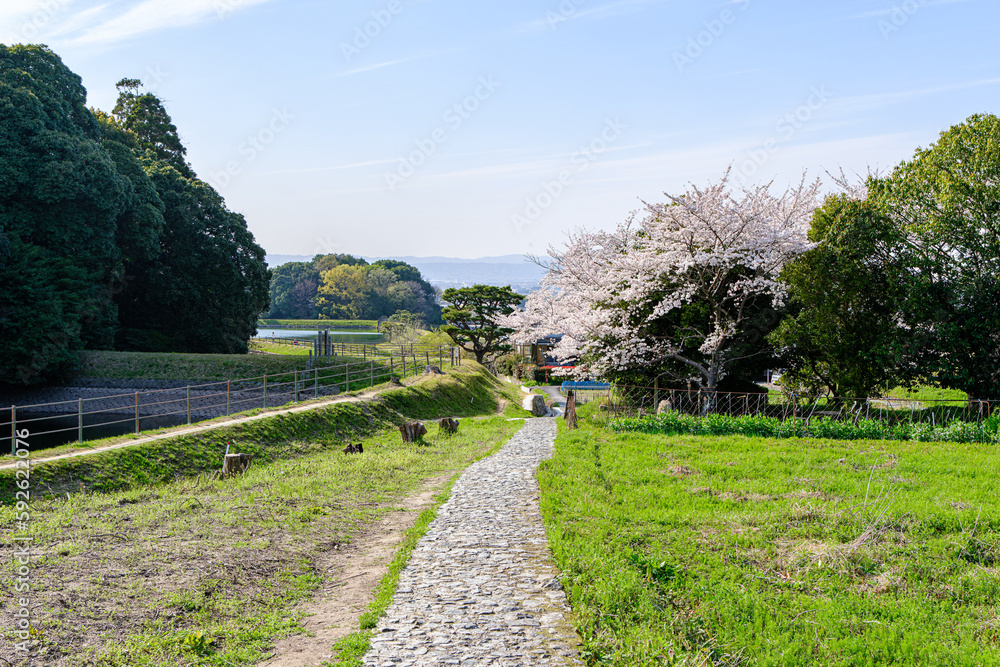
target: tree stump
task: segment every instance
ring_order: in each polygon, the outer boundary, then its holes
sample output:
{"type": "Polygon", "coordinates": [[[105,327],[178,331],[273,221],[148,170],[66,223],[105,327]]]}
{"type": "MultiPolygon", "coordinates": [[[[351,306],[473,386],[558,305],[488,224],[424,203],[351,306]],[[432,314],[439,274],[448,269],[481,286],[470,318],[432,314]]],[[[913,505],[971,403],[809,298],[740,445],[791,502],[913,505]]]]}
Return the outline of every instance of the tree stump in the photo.
{"type": "Polygon", "coordinates": [[[567,428],[572,430],[578,428],[576,410],[575,393],[571,390],[567,392],[566,405],[564,415],[566,422],[567,428]]]}
{"type": "Polygon", "coordinates": [[[450,434],[458,433],[459,421],[453,418],[444,418],[439,421],[439,426],[441,431],[450,434]]]}
{"type": "Polygon", "coordinates": [[[403,442],[418,442],[427,434],[427,430],[423,423],[416,421],[404,424],[399,427],[402,437],[403,442]]]}
{"type": "Polygon", "coordinates": [[[255,455],[238,453],[236,454],[227,454],[224,459],[222,474],[223,478],[235,475],[243,474],[250,467],[255,455]]]}
{"type": "Polygon", "coordinates": [[[363,446],[361,442],[357,444],[348,444],[343,450],[345,454],[359,453],[363,453],[363,446]]]}
{"type": "Polygon", "coordinates": [[[423,374],[443,374],[442,370],[438,366],[434,365],[426,365],[425,369],[423,374]]]}

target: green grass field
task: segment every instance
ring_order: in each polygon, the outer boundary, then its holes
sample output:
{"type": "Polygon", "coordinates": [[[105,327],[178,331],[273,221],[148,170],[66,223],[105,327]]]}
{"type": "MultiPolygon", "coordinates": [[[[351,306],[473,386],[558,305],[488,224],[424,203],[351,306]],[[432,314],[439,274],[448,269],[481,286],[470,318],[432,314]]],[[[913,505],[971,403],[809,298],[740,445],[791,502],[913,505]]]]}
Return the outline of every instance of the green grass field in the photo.
{"type": "MultiPolygon", "coordinates": [[[[156,667],[198,665],[251,667],[265,659],[277,638],[303,631],[295,604],[338,583],[338,572],[321,568],[323,554],[346,545],[429,478],[454,474],[500,447],[523,423],[506,418],[525,414],[517,408],[498,414],[508,389],[471,363],[446,376],[423,377],[411,387],[392,389],[368,404],[347,403],[80,458],[32,466],[30,516],[25,534],[32,538],[32,664],[156,667]],[[484,418],[464,420],[457,435],[446,435],[431,427],[423,446],[402,443],[395,427],[405,419],[439,409],[446,414],[478,415],[484,418]],[[214,475],[229,444],[233,450],[257,455],[246,475],[223,480],[214,475]],[[346,456],[340,451],[345,442],[363,442],[365,454],[346,456]]],[[[370,626],[385,607],[409,550],[434,513],[425,512],[400,549],[371,609],[351,639],[355,651],[366,649],[370,626]]],[[[7,527],[0,541],[9,552],[17,523],[15,472],[0,471],[0,525],[7,527]]],[[[7,558],[0,565],[0,587],[13,591],[17,563],[7,558]]],[[[9,626],[1,632],[0,659],[17,664],[9,626]]]]}
{"type": "Polygon", "coordinates": [[[996,490],[995,447],[970,444],[917,443],[616,434],[592,424],[589,406],[581,409],[581,429],[570,433],[560,427],[556,455],[539,470],[543,512],[553,552],[561,569],[590,665],[1000,665],[1000,502],[996,490]]]}

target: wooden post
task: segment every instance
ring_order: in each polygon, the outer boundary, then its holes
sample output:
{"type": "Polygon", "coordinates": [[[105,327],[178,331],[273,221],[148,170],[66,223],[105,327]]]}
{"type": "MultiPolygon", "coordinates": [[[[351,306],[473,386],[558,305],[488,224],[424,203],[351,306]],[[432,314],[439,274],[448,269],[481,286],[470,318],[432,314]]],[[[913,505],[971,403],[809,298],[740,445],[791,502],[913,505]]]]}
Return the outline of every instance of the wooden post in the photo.
{"type": "Polygon", "coordinates": [[[575,394],[573,390],[567,390],[566,406],[564,416],[568,430],[578,428],[576,410],[575,394]]]}
{"type": "Polygon", "coordinates": [[[370,363],[369,361],[370,367],[370,387],[374,387],[374,358],[370,363]]]}
{"type": "Polygon", "coordinates": [[[226,415],[227,417],[231,414],[231,381],[227,381],[227,392],[226,415]]]}
{"type": "Polygon", "coordinates": [[[345,384],[345,392],[350,392],[350,364],[348,361],[345,365],[345,377],[346,375],[345,384]]]}
{"type": "Polygon", "coordinates": [[[299,393],[299,380],[298,371],[293,371],[293,381],[295,401],[299,402],[300,398],[299,393]]]}
{"type": "Polygon", "coordinates": [[[659,381],[658,376],[654,379],[654,388],[653,413],[656,414],[659,412],[659,381]]]}
{"type": "Polygon", "coordinates": [[[16,406],[12,404],[11,411],[11,454],[16,456],[17,447],[16,443],[17,439],[16,434],[16,406]]]}
{"type": "Polygon", "coordinates": [[[190,391],[190,386],[188,386],[186,390],[186,400],[187,418],[187,422],[189,426],[191,423],[191,414],[190,391]]]}
{"type": "Polygon", "coordinates": [[[81,443],[83,442],[83,421],[82,402],[82,398],[78,398],[78,442],[81,443]]]}
{"type": "Polygon", "coordinates": [[[315,367],[314,372],[314,398],[318,398],[318,373],[319,369],[315,367]]]}
{"type": "Polygon", "coordinates": [[[266,410],[267,406],[267,376],[268,375],[264,374],[263,379],[263,406],[266,410]]]}
{"type": "Polygon", "coordinates": [[[394,358],[390,355],[389,359],[390,361],[390,378],[394,376],[394,358]]]}
{"type": "Polygon", "coordinates": [[[135,392],[135,426],[134,431],[137,436],[140,432],[139,417],[138,396],[138,392],[135,392]]]}

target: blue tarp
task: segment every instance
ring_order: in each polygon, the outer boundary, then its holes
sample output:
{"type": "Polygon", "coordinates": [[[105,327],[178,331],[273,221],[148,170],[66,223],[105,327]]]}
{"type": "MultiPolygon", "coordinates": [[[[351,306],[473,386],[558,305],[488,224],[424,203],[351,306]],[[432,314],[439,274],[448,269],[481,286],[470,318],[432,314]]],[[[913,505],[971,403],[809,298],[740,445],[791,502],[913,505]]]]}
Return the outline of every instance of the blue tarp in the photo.
{"type": "Polygon", "coordinates": [[[561,391],[574,390],[574,391],[585,390],[605,390],[610,388],[610,384],[605,382],[589,381],[566,381],[561,384],[561,391]]]}

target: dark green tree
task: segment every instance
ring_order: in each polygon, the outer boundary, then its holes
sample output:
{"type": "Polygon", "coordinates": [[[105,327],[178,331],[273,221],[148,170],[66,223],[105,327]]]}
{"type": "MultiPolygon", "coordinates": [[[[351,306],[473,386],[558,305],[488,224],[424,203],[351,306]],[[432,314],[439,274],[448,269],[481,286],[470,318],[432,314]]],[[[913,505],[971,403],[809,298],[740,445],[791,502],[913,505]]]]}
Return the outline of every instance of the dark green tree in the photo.
{"type": "Polygon", "coordinates": [[[150,151],[157,160],[171,165],[186,178],[197,178],[186,160],[187,149],[182,143],[176,127],[159,98],[151,93],[141,93],[142,83],[137,79],[123,79],[116,84],[119,91],[119,96],[112,114],[119,125],[135,135],[141,149],[150,151]]]}
{"type": "Polygon", "coordinates": [[[0,382],[31,384],[57,379],[75,366],[75,351],[85,347],[111,347],[118,318],[112,288],[123,276],[121,251],[117,244],[117,223],[127,206],[128,181],[117,172],[115,162],[101,144],[99,125],[85,106],[86,94],[79,77],[69,70],[54,53],[42,46],[0,46],[0,233],[6,238],[7,260],[0,270],[0,382]]]}
{"type": "Polygon", "coordinates": [[[832,196],[815,212],[808,238],[817,246],[785,267],[781,277],[789,285],[794,301],[794,314],[784,319],[770,338],[785,351],[786,378],[805,386],[824,386],[836,397],[864,397],[907,381],[901,357],[906,334],[897,316],[905,300],[907,253],[905,236],[900,228],[870,201],[861,201],[844,196],[832,196]]]}
{"type": "Polygon", "coordinates": [[[440,327],[463,349],[474,354],[478,363],[482,363],[487,355],[509,351],[512,347],[504,341],[513,329],[501,326],[500,318],[513,312],[525,297],[513,291],[510,286],[501,287],[484,285],[475,285],[471,287],[446,289],[443,295],[444,301],[450,305],[442,311],[442,316],[446,323],[440,327]]]}
{"type": "Polygon", "coordinates": [[[121,346],[137,349],[167,348],[172,351],[227,353],[246,353],[248,340],[256,331],[257,317],[267,308],[270,273],[264,260],[264,251],[255,241],[242,215],[229,211],[216,191],[200,180],[186,178],[168,163],[146,163],[146,169],[164,205],[165,228],[161,238],[161,251],[145,275],[136,277],[125,290],[139,290],[141,294],[122,322],[121,346]]]}
{"type": "Polygon", "coordinates": [[[983,399],[1000,399],[1000,206],[1000,118],[992,114],[976,115],[942,133],[934,145],[917,151],[913,159],[898,166],[888,178],[873,184],[870,195],[907,234],[913,258],[908,275],[907,304],[900,316],[913,331],[906,361],[918,369],[925,378],[983,399]]]}

